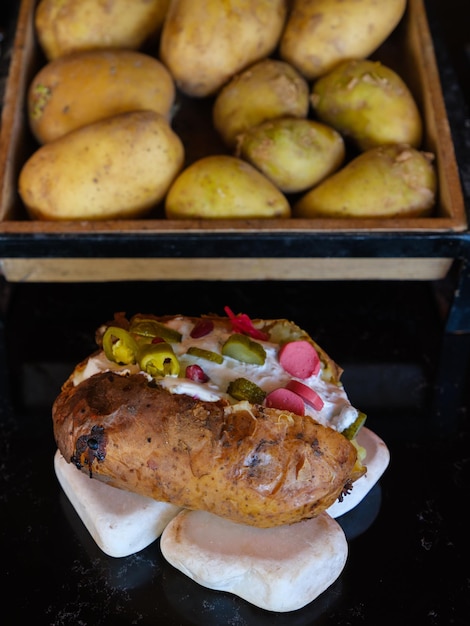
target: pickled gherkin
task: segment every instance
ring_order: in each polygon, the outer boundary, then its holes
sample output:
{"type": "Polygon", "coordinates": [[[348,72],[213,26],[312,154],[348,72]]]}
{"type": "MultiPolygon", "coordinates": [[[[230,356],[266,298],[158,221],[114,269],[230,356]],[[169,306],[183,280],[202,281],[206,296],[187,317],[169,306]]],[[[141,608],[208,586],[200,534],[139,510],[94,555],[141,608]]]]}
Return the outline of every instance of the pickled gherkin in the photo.
{"type": "Polygon", "coordinates": [[[213,362],[220,364],[224,363],[223,362],[223,357],[219,354],[215,352],[205,349],[194,346],[191,346],[187,351],[188,354],[197,357],[213,362]]]}
{"type": "Polygon", "coordinates": [[[360,429],[366,421],[366,416],[363,412],[359,412],[358,416],[355,421],[343,430],[342,433],[347,439],[351,440],[355,438],[360,429]]]}
{"type": "Polygon", "coordinates": [[[227,389],[227,393],[237,400],[243,401],[247,401],[253,404],[262,404],[265,398],[266,394],[258,385],[245,378],[239,378],[230,382],[227,389]]]}
{"type": "Polygon", "coordinates": [[[240,333],[234,333],[227,339],[222,348],[222,354],[233,358],[239,361],[251,364],[264,365],[266,358],[266,353],[262,345],[246,336],[240,333]]]}
{"type": "Polygon", "coordinates": [[[153,338],[157,337],[171,343],[179,343],[183,337],[180,332],[167,326],[164,324],[152,319],[142,318],[140,319],[135,319],[131,324],[129,331],[137,335],[148,338],[153,338]]]}

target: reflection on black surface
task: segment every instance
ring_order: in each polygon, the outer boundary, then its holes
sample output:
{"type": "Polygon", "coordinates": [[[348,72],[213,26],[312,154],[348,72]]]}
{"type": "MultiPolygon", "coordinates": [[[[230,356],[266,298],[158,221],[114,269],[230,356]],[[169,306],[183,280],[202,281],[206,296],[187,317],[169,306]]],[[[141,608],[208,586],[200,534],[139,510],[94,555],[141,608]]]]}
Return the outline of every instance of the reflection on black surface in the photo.
{"type": "Polygon", "coordinates": [[[39,626],[207,626],[227,624],[233,626],[394,626],[401,621],[419,626],[467,626],[470,612],[470,589],[468,583],[468,527],[462,513],[469,463],[468,386],[458,384],[469,375],[470,335],[451,337],[452,341],[443,341],[442,326],[429,285],[418,283],[249,284],[200,282],[175,284],[15,285],[8,296],[2,321],[6,336],[0,360],[0,453],[0,533],[2,552],[0,587],[7,598],[24,589],[21,603],[6,602],[2,607],[2,624],[26,623],[33,613],[39,626]],[[53,470],[54,445],[49,405],[70,368],[94,349],[94,330],[116,310],[189,313],[220,312],[225,303],[235,310],[262,317],[285,316],[304,326],[345,370],[343,381],[352,401],[368,413],[368,426],[386,442],[394,459],[376,487],[358,507],[338,519],[350,542],[347,564],[337,582],[311,604],[290,614],[267,613],[230,594],[207,590],[165,563],[157,541],[136,555],[117,560],[101,552],[61,490],[53,470]]]}
{"type": "MultiPolygon", "coordinates": [[[[298,611],[283,613],[274,613],[261,610],[233,594],[208,589],[196,583],[166,562],[160,550],[158,540],[137,554],[121,558],[114,558],[107,555],[98,547],[63,491],[61,491],[60,502],[65,518],[72,531],[69,541],[77,544],[86,557],[92,574],[87,574],[87,566],[82,558],[81,565],[83,578],[99,582],[101,589],[113,594],[117,591],[128,593],[133,590],[144,591],[150,600],[162,590],[173,611],[196,626],[217,626],[221,624],[241,626],[249,626],[254,623],[258,626],[306,626],[316,622],[322,614],[333,609],[341,595],[342,583],[341,577],[314,601],[298,611]]],[[[380,484],[376,484],[372,490],[358,506],[338,519],[349,542],[363,533],[372,525],[380,510],[381,494],[380,484]]]]}
{"type": "Polygon", "coordinates": [[[364,499],[354,508],[346,514],[337,518],[337,522],[341,525],[346,537],[349,542],[366,532],[369,527],[373,524],[379,513],[381,504],[381,488],[380,483],[376,483],[364,499]]]}
{"type": "Polygon", "coordinates": [[[161,574],[162,570],[163,558],[156,542],[136,554],[120,558],[115,558],[107,555],[99,548],[73,507],[64,492],[62,490],[60,500],[64,514],[78,540],[85,551],[89,561],[94,570],[93,575],[100,579],[113,589],[127,590],[140,587],[147,584],[152,584],[161,574]]]}
{"type": "Polygon", "coordinates": [[[335,604],[341,595],[341,577],[330,587],[314,601],[303,608],[293,612],[279,613],[264,611],[233,595],[225,592],[213,591],[199,585],[168,564],[164,564],[161,583],[167,599],[175,612],[195,626],[250,626],[256,624],[256,626],[306,626],[310,624],[322,624],[319,620],[323,614],[334,608],[335,604]]]}

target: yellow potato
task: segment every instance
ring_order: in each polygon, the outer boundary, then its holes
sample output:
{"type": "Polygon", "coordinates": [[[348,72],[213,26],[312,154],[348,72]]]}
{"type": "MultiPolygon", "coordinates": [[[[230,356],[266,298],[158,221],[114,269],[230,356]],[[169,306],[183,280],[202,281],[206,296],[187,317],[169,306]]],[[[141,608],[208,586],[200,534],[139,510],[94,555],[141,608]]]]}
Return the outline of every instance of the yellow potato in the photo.
{"type": "Polygon", "coordinates": [[[399,23],[406,8],[407,0],[293,0],[292,9],[279,45],[280,57],[294,66],[309,80],[315,79],[329,71],[339,62],[346,59],[368,57],[385,41],[399,23]]]}
{"type": "Polygon", "coordinates": [[[405,145],[396,144],[377,147],[364,152],[351,161],[343,168],[306,193],[293,207],[294,217],[312,218],[321,217],[346,218],[367,218],[418,217],[430,214],[435,201],[436,185],[436,173],[432,162],[433,156],[405,145]]]}
{"type": "Polygon", "coordinates": [[[339,133],[325,124],[309,119],[287,118],[278,118],[263,123],[250,129],[242,135],[239,145],[239,155],[257,168],[285,193],[301,192],[312,187],[339,168],[345,158],[345,147],[343,139],[339,133]]]}
{"type": "Polygon", "coordinates": [[[321,121],[332,126],[353,142],[362,151],[382,144],[399,143],[406,143],[414,147],[419,147],[422,136],[422,122],[421,115],[413,96],[405,83],[395,71],[379,62],[365,59],[344,61],[313,84],[311,102],[317,116],[321,121]]]}
{"type": "Polygon", "coordinates": [[[29,125],[39,143],[46,143],[82,126],[123,112],[135,110],[153,110],[168,118],[175,98],[175,87],[172,77],[164,65],[155,58],[137,51],[113,49],[109,50],[81,51],[61,57],[45,65],[34,78],[29,88],[27,101],[29,125]]]}
{"type": "Polygon", "coordinates": [[[286,0],[223,0],[172,0],[162,31],[160,46],[160,57],[170,70],[180,90],[191,96],[202,97],[212,95],[234,75],[252,63],[269,55],[277,46],[286,19],[286,0]]]}
{"type": "Polygon", "coordinates": [[[184,159],[184,149],[181,141],[171,128],[165,117],[152,111],[139,111],[120,114],[80,128],[39,148],[24,164],[19,177],[19,193],[31,217],[35,219],[64,220],[93,220],[138,217],[143,216],[160,202],[183,165],[184,159]]]}
{"type": "Polygon", "coordinates": [[[94,0],[40,0],[35,13],[35,27],[39,42],[48,60],[57,58],[73,51],[103,48],[118,48],[139,49],[153,36],[160,31],[171,0],[106,0],[106,2],[94,0]]]}
{"type": "Polygon", "coordinates": [[[282,61],[271,59],[262,59],[235,76],[220,90],[214,102],[213,111],[213,125],[228,147],[235,148],[238,136],[250,128],[270,119],[287,116],[302,118],[307,116],[309,108],[309,86],[306,80],[290,65],[282,61]]]}
{"type": "Polygon", "coordinates": [[[180,173],[170,188],[165,200],[165,213],[168,218],[173,219],[217,218],[221,219],[244,218],[290,218],[290,206],[284,195],[263,175],[247,162],[233,156],[223,155],[215,155],[202,158],[192,164],[180,173]]]}

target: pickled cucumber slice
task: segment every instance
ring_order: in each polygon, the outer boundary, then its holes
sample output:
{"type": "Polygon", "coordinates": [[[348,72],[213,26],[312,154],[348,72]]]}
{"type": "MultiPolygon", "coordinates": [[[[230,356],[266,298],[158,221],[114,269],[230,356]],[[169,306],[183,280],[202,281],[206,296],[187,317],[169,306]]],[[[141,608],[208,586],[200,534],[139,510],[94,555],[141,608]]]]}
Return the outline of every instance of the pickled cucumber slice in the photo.
{"type": "Polygon", "coordinates": [[[180,332],[152,319],[141,318],[133,321],[129,330],[130,332],[144,337],[151,338],[159,337],[170,343],[177,343],[181,342],[182,336],[180,332]]]}
{"type": "Polygon", "coordinates": [[[215,363],[222,364],[223,362],[223,357],[219,354],[215,352],[194,346],[188,347],[187,354],[204,359],[215,363]]]}
{"type": "Polygon", "coordinates": [[[222,348],[222,354],[246,363],[252,364],[263,365],[266,359],[266,353],[262,345],[245,335],[238,333],[234,333],[227,339],[222,348]]]}
{"type": "Polygon", "coordinates": [[[245,378],[239,378],[230,382],[227,389],[227,393],[237,400],[243,401],[247,401],[253,404],[262,404],[267,394],[258,386],[256,384],[245,378]]]}
{"type": "Polygon", "coordinates": [[[351,440],[355,438],[360,429],[366,421],[366,414],[359,412],[358,416],[355,421],[341,432],[347,439],[351,440]]]}

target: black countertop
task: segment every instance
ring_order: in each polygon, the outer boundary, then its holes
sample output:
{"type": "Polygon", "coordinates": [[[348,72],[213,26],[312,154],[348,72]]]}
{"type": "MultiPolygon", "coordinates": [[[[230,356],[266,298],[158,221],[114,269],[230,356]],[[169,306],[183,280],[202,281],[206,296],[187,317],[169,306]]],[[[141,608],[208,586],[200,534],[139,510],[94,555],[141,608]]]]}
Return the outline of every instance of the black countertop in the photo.
{"type": "MultiPolygon", "coordinates": [[[[465,511],[469,472],[470,333],[447,332],[446,315],[455,291],[455,267],[445,280],[434,282],[215,282],[164,282],[89,284],[10,284],[0,280],[0,519],[2,623],[8,626],[34,619],[36,624],[101,626],[125,624],[175,626],[199,625],[268,626],[374,626],[400,623],[432,626],[467,625],[470,613],[469,544],[465,511]],[[72,367],[93,349],[94,329],[116,311],[195,314],[221,311],[225,304],[256,317],[287,317],[304,326],[344,369],[343,381],[352,403],[368,413],[368,425],[386,441],[391,453],[390,467],[362,505],[340,519],[350,543],[347,565],[337,582],[313,603],[300,611],[286,614],[266,613],[229,594],[212,592],[195,584],[163,561],[157,541],[138,554],[118,560],[105,555],[95,545],[58,485],[53,468],[54,445],[50,413],[51,403],[72,367]]],[[[470,6],[467,0],[427,1],[466,199],[470,191],[469,93],[467,45],[470,6]]],[[[470,304],[468,290],[461,311],[464,329],[470,329],[470,304]]]]}
{"type": "Polygon", "coordinates": [[[407,618],[407,623],[447,626],[467,624],[470,606],[467,521],[464,514],[469,460],[468,393],[470,335],[445,335],[441,304],[447,285],[422,283],[201,283],[124,283],[65,285],[25,284],[3,285],[3,340],[0,421],[1,494],[0,533],[2,552],[0,583],[4,596],[2,622],[11,626],[36,614],[36,623],[53,625],[78,624],[99,626],[120,624],[211,625],[388,625],[407,618]],[[164,562],[157,541],[138,554],[118,560],[105,555],[95,545],[59,487],[52,465],[54,450],[49,407],[71,367],[92,350],[94,329],[116,310],[197,313],[201,311],[221,312],[225,304],[252,315],[288,317],[303,325],[344,368],[343,381],[353,403],[368,413],[368,426],[385,440],[391,451],[391,464],[378,485],[361,506],[339,519],[349,539],[349,558],[339,580],[310,606],[289,614],[268,614],[235,597],[201,588],[164,562]]]}

